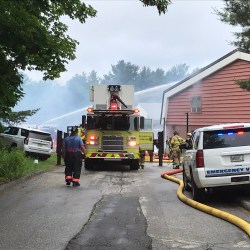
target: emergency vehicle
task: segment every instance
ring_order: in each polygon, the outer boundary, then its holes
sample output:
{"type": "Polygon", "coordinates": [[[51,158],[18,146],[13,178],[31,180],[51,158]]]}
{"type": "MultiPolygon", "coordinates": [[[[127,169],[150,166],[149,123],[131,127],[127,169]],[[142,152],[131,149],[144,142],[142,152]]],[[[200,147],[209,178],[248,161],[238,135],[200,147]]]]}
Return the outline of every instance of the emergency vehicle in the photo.
{"type": "Polygon", "coordinates": [[[250,185],[250,123],[231,123],[226,124],[219,124],[196,129],[192,135],[192,145],[190,145],[184,155],[183,162],[183,175],[184,189],[187,191],[192,191],[193,199],[199,201],[203,199],[206,190],[211,190],[221,188],[225,189],[239,186],[250,185]]]}
{"type": "Polygon", "coordinates": [[[145,151],[153,151],[153,137],[152,120],[140,116],[139,110],[134,108],[134,86],[130,85],[104,85],[93,85],[90,89],[90,101],[93,102],[93,107],[87,109],[87,116],[83,116],[83,120],[82,125],[85,130],[85,145],[86,149],[85,164],[85,169],[91,169],[95,165],[109,162],[110,163],[129,165],[131,170],[138,170],[140,166],[143,168],[144,159],[145,155],[145,151]]]}

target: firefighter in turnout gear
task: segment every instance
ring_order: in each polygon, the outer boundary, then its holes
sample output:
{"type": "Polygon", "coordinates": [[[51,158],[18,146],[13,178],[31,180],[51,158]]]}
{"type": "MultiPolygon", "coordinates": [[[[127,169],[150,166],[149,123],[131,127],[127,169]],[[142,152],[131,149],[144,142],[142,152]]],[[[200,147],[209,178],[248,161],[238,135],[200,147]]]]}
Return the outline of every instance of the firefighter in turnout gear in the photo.
{"type": "Polygon", "coordinates": [[[71,135],[65,138],[63,148],[63,155],[65,163],[65,177],[66,185],[70,185],[72,181],[74,187],[79,186],[80,186],[79,180],[80,180],[81,171],[82,165],[82,153],[84,154],[86,153],[85,148],[83,144],[83,142],[80,136],[78,136],[78,128],[76,127],[72,127],[71,130],[71,135]]]}
{"type": "Polygon", "coordinates": [[[182,137],[180,137],[177,131],[174,131],[174,134],[171,140],[172,155],[173,159],[173,168],[178,170],[181,164],[181,152],[180,145],[186,142],[185,141],[182,137]]]}

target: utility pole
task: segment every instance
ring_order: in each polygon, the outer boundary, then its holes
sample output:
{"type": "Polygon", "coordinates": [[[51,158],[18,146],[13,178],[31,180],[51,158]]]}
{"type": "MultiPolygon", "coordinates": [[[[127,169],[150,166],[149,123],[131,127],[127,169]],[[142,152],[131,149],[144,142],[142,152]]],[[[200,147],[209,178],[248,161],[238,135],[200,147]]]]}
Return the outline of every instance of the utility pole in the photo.
{"type": "Polygon", "coordinates": [[[186,135],[189,131],[189,113],[188,112],[184,114],[186,114],[186,135]]]}

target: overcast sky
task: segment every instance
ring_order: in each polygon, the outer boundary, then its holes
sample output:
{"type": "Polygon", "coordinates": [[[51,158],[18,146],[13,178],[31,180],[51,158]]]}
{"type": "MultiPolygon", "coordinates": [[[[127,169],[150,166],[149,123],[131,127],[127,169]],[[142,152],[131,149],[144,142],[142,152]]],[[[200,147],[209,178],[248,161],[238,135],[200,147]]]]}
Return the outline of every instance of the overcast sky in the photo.
{"type": "MultiPolygon", "coordinates": [[[[190,66],[190,70],[203,67],[218,59],[234,49],[229,43],[234,40],[232,33],[236,29],[219,21],[217,15],[214,14],[213,8],[221,9],[224,5],[224,2],[219,0],[173,0],[166,14],[158,15],[158,10],[154,7],[143,7],[142,3],[138,0],[94,0],[84,2],[93,6],[98,12],[95,18],[87,19],[86,24],[80,24],[79,22],[66,19],[66,22],[69,26],[69,35],[80,42],[77,48],[77,58],[67,65],[67,72],[62,74],[59,82],[64,83],[76,74],[88,73],[92,70],[96,70],[100,78],[111,70],[111,65],[115,65],[121,59],[141,67],[146,66],[153,70],[160,68],[166,71],[175,65],[185,63],[190,66]]],[[[31,79],[36,80],[41,80],[41,74],[33,72],[28,74],[31,79]]]]}

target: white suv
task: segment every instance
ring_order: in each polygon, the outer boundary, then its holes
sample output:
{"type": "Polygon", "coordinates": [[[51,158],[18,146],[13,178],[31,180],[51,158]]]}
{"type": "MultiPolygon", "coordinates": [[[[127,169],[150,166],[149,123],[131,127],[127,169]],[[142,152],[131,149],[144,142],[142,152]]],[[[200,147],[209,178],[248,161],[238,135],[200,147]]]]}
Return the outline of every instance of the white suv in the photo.
{"type": "Polygon", "coordinates": [[[43,160],[47,160],[51,155],[52,150],[53,146],[51,135],[50,133],[35,129],[22,127],[18,126],[10,126],[5,129],[3,133],[0,134],[0,137],[4,138],[4,144],[5,142],[7,148],[17,148],[23,150],[24,150],[27,155],[31,155],[39,157],[39,159],[43,160]]]}
{"type": "Polygon", "coordinates": [[[221,187],[226,187],[240,185],[250,185],[250,123],[233,123],[231,124],[224,124],[205,127],[195,130],[192,136],[192,147],[185,152],[183,159],[183,175],[184,189],[188,191],[192,191],[193,199],[196,200],[202,200],[206,189],[221,187]]]}

